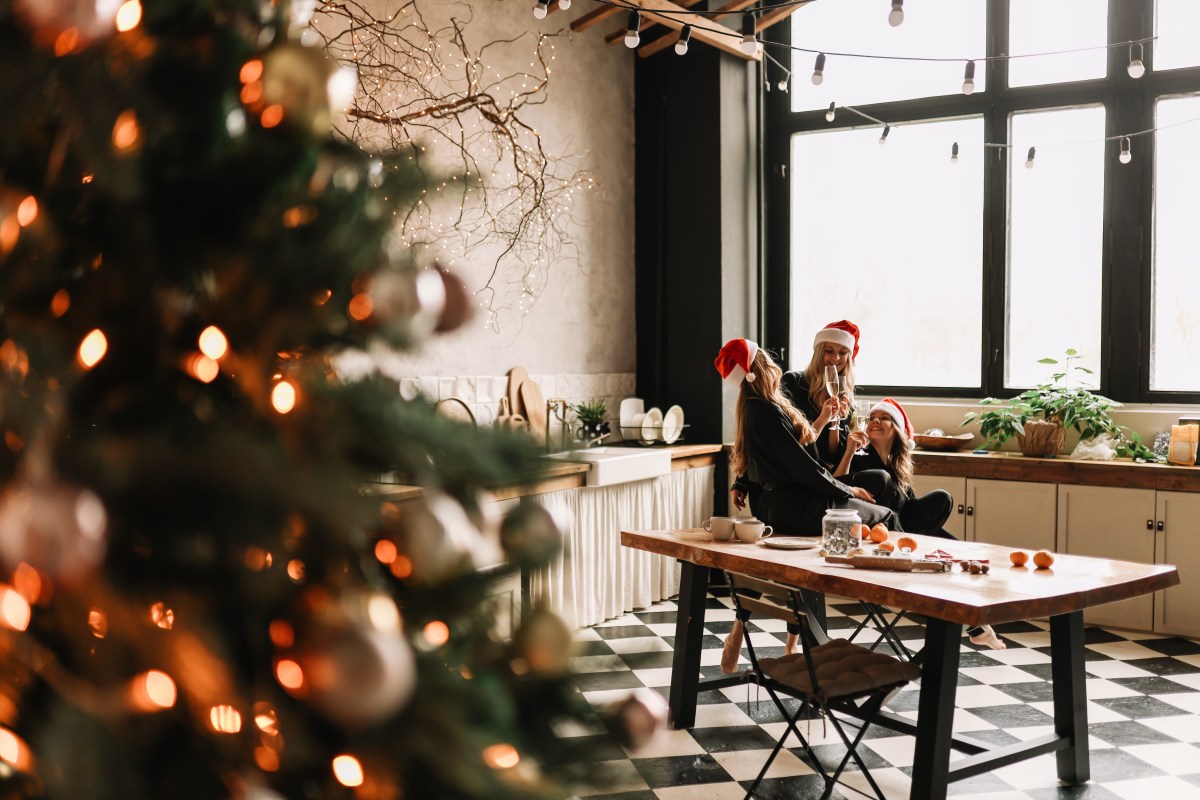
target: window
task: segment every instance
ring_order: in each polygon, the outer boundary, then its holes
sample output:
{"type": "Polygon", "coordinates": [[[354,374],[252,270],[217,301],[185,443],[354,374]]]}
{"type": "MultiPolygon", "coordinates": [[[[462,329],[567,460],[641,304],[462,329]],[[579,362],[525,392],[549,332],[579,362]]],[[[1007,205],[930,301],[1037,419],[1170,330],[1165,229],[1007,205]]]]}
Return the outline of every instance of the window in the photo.
{"type": "MultiPolygon", "coordinates": [[[[791,94],[793,110],[824,108],[832,101],[840,105],[854,105],[950,94],[960,90],[965,62],[887,61],[841,56],[836,53],[886,54],[893,56],[934,56],[952,59],[984,53],[984,3],[959,0],[925,0],[909,3],[902,26],[892,28],[888,23],[889,5],[881,0],[837,0],[833,2],[814,2],[791,15],[794,46],[827,51],[823,80],[818,87],[810,81],[816,55],[794,52],[795,79],[791,94]]],[[[983,70],[978,68],[976,79],[977,92],[986,88],[983,70]]]]}
{"type": "Polygon", "coordinates": [[[1150,389],[1160,391],[1194,392],[1200,383],[1200,227],[1196,222],[1195,189],[1200,183],[1200,154],[1197,150],[1197,133],[1195,123],[1189,127],[1188,122],[1200,119],[1200,96],[1159,100],[1157,104],[1157,123],[1160,129],[1156,137],[1155,200],[1153,287],[1153,316],[1150,369],[1150,389]]]}
{"type": "Polygon", "coordinates": [[[1200,403],[1200,232],[1193,198],[1200,179],[1200,56],[1192,34],[1200,25],[1198,0],[929,0],[905,4],[905,20],[898,29],[887,26],[886,2],[842,0],[805,5],[774,38],[801,48],[935,59],[919,67],[907,60],[827,59],[822,85],[808,83],[812,53],[775,50],[797,74],[791,94],[766,94],[767,186],[765,336],[767,347],[785,348],[789,368],[802,368],[809,359],[813,331],[834,319],[852,319],[863,329],[858,377],[866,390],[928,396],[1011,396],[1047,377],[1038,360],[1073,348],[1082,354],[1095,388],[1121,402],[1200,403]],[[974,94],[962,93],[963,60],[977,57],[974,94]],[[1147,70],[1137,78],[1125,68],[1139,54],[1147,70]],[[832,121],[824,114],[830,101],[843,106],[832,121]],[[885,146],[877,145],[885,124],[891,129],[885,146]],[[1015,56],[1067,50],[1062,55],[1015,56]]]}
{"type": "Polygon", "coordinates": [[[1079,363],[1099,373],[1101,348],[1102,245],[1105,113],[1103,107],[1018,113],[1011,120],[1013,150],[1010,159],[1010,209],[1007,281],[1006,362],[1004,386],[1028,389],[1046,380],[1046,369],[1037,360],[1061,355],[1068,347],[1078,350],[1085,358],[1079,363]],[[1032,168],[1026,168],[1028,147],[1038,147],[1032,168]]]}
{"type": "Polygon", "coordinates": [[[832,320],[851,318],[864,331],[857,365],[860,375],[871,375],[874,383],[912,386],[914,377],[943,386],[977,387],[980,368],[980,319],[981,273],[978,269],[963,271],[962,264],[977,264],[981,253],[982,195],[977,191],[982,179],[983,123],[981,118],[898,126],[880,147],[878,130],[798,134],[792,140],[792,162],[799,171],[793,180],[792,264],[805,279],[791,283],[791,366],[801,368],[809,361],[814,333],[832,320]],[[952,164],[948,142],[960,144],[960,161],[952,164]]]}

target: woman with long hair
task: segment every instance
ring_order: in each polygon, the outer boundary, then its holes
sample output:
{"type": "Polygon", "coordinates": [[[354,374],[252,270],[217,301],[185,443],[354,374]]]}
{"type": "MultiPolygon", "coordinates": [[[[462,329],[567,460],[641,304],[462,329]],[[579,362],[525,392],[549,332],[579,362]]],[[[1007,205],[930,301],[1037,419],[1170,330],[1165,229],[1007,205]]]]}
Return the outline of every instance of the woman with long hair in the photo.
{"type": "Polygon", "coordinates": [[[913,428],[901,404],[893,398],[884,398],[870,408],[865,430],[850,432],[847,446],[834,475],[853,485],[862,486],[872,493],[876,502],[897,511],[905,531],[955,539],[943,527],[952,510],[954,500],[949,493],[939,489],[917,497],[912,486],[913,464],[913,428]]]}
{"type": "Polygon", "coordinates": [[[724,380],[740,388],[736,409],[736,431],[730,462],[732,470],[762,487],[762,509],[754,510],[780,534],[818,535],[825,511],[830,508],[853,508],[868,525],[882,522],[893,530],[903,530],[897,515],[888,508],[875,504],[869,490],[841,482],[832,476],[816,451],[817,435],[842,408],[838,397],[829,397],[823,402],[819,416],[811,423],[782,390],[783,371],[767,353],[746,339],[733,339],[722,348],[715,363],[724,380]]]}

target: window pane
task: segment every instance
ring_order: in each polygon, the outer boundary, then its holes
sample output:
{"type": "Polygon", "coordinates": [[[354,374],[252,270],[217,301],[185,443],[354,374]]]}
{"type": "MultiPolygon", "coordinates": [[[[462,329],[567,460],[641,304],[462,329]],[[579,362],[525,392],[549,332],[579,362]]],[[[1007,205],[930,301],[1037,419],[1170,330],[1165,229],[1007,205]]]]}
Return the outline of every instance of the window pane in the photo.
{"type": "MultiPolygon", "coordinates": [[[[1107,0],[1011,0],[1009,52],[1014,56],[1093,47],[1103,48],[1107,44],[1107,0]]],[[[1022,86],[1099,78],[1106,76],[1107,52],[1104,48],[1074,53],[1028,57],[1014,57],[1009,60],[1009,86],[1022,86]]]]}
{"type": "MultiPolygon", "coordinates": [[[[792,44],[797,47],[835,52],[893,56],[964,58],[985,56],[985,3],[959,0],[923,0],[906,4],[903,24],[893,28],[888,23],[890,4],[882,0],[837,0],[833,2],[813,2],[792,14],[792,44]]],[[[961,90],[965,62],[900,61],[827,55],[822,85],[814,86],[810,79],[815,59],[813,53],[793,52],[792,108],[796,111],[825,107],[831,102],[854,105],[952,94],[961,90]]],[[[975,78],[976,91],[985,90],[983,62],[979,62],[975,78]]]]}
{"type": "Polygon", "coordinates": [[[1200,118],[1200,96],[1159,100],[1157,104],[1157,117],[1154,213],[1155,227],[1152,303],[1153,307],[1150,380],[1150,390],[1200,392],[1200,228],[1196,221],[1195,187],[1200,184],[1200,157],[1196,145],[1199,122],[1166,127],[1200,118]]]}
{"type": "Polygon", "coordinates": [[[1200,4],[1194,0],[1157,0],[1155,32],[1159,39],[1149,45],[1153,50],[1153,69],[1162,70],[1200,65],[1200,49],[1196,42],[1196,32],[1200,27],[1200,4]]]}
{"type": "Polygon", "coordinates": [[[872,385],[978,387],[981,379],[980,359],[982,287],[983,122],[978,118],[901,126],[893,130],[885,146],[878,146],[879,129],[800,134],[792,137],[791,314],[790,367],[802,370],[810,360],[814,332],[833,320],[848,318],[860,326],[862,350],[856,364],[859,383],[872,385]],[[960,143],[960,163],[949,161],[953,142],[960,143]]]}
{"type": "Polygon", "coordinates": [[[1008,256],[1005,387],[1027,388],[1048,380],[1049,370],[1035,362],[1044,357],[1060,358],[1068,347],[1078,350],[1083,357],[1080,365],[1096,370],[1091,382],[1098,386],[1101,342],[1101,296],[1105,111],[1101,107],[1014,114],[1011,120],[1013,148],[1010,152],[1010,222],[1008,256]],[[1037,146],[1034,169],[1025,169],[1028,147],[1037,146]]]}

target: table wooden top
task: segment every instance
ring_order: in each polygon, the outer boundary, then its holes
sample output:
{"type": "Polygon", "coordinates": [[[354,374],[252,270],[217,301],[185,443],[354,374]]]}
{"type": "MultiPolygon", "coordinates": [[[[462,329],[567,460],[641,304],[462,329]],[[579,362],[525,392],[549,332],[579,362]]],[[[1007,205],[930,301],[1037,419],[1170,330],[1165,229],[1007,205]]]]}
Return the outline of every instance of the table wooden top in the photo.
{"type": "Polygon", "coordinates": [[[972,575],[955,565],[951,572],[896,572],[864,569],[826,563],[816,550],[784,550],[737,542],[714,542],[702,528],[673,531],[621,532],[622,545],[668,556],[703,566],[732,571],[849,598],[864,600],[969,626],[998,623],[1056,615],[1147,594],[1179,584],[1179,576],[1175,565],[1153,565],[1056,553],[1052,568],[1013,567],[1008,556],[1014,548],[909,534],[918,542],[917,557],[939,548],[961,559],[989,559],[989,573],[972,575]]]}

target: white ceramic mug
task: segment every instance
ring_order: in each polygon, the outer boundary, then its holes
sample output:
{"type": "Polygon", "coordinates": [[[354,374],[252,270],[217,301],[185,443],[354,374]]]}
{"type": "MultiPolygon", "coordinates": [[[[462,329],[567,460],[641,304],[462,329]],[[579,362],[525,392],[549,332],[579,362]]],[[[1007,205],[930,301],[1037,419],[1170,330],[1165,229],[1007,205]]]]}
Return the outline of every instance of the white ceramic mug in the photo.
{"type": "Polygon", "coordinates": [[[731,540],[734,534],[734,526],[737,518],[722,516],[714,516],[704,520],[702,524],[703,528],[711,534],[713,541],[727,541],[731,540]]]}
{"type": "Polygon", "coordinates": [[[756,519],[749,519],[747,520],[738,520],[734,525],[734,532],[739,540],[746,543],[753,543],[763,538],[766,538],[772,535],[773,531],[772,527],[756,519]]]}

